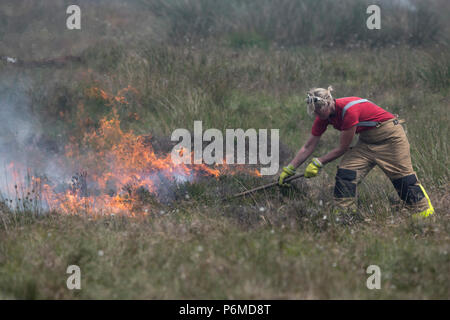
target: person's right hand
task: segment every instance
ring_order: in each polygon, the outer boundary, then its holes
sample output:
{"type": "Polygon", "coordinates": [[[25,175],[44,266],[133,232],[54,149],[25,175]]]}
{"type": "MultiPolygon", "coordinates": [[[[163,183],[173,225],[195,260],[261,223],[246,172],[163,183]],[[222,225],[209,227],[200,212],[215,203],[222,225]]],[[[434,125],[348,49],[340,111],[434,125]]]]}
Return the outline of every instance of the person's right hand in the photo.
{"type": "Polygon", "coordinates": [[[279,177],[278,184],[280,186],[288,187],[291,185],[287,183],[284,183],[284,180],[289,177],[294,175],[295,173],[295,168],[291,164],[285,167],[284,167],[279,177]]]}

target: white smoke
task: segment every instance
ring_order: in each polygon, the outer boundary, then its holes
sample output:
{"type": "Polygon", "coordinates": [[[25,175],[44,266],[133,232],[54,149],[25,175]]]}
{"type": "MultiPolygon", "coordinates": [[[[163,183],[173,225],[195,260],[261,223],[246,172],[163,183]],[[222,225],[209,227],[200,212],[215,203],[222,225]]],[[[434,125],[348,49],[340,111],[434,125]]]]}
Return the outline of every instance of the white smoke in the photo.
{"type": "Polygon", "coordinates": [[[0,77],[0,200],[20,198],[32,188],[31,177],[43,177],[55,181],[63,181],[65,176],[71,178],[70,171],[59,165],[61,156],[54,150],[49,150],[43,137],[43,129],[38,117],[32,113],[30,96],[26,93],[31,88],[30,83],[24,75],[17,75],[21,79],[3,73],[0,77]]]}
{"type": "Polygon", "coordinates": [[[26,169],[30,159],[29,147],[41,134],[41,129],[39,123],[32,118],[30,110],[30,102],[25,93],[22,86],[26,81],[22,82],[22,84],[16,83],[6,76],[0,78],[0,178],[0,194],[4,197],[12,197],[12,192],[14,192],[14,185],[21,182],[16,181],[18,176],[23,177],[27,174],[23,172],[26,169]],[[16,164],[16,170],[11,170],[11,163],[16,164]],[[15,177],[13,173],[18,173],[15,177]]]}

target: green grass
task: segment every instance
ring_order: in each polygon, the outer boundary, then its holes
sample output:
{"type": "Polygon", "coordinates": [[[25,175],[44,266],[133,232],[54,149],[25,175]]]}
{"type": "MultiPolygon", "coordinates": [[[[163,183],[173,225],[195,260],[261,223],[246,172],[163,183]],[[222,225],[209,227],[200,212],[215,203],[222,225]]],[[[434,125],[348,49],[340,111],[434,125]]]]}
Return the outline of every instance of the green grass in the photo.
{"type": "Polygon", "coordinates": [[[11,222],[2,232],[0,246],[0,285],[2,298],[52,299],[56,298],[171,299],[359,299],[401,298],[412,299],[447,298],[449,253],[448,238],[449,227],[448,215],[439,217],[433,222],[423,225],[412,225],[406,216],[376,218],[348,226],[339,224],[328,217],[324,220],[321,208],[310,206],[309,216],[291,204],[281,207],[273,204],[261,213],[258,207],[205,206],[184,204],[164,215],[140,219],[114,217],[92,220],[79,216],[63,216],[55,214],[35,219],[33,223],[11,222]],[[68,291],[65,286],[67,265],[81,266],[82,288],[78,291],[68,291]],[[381,290],[370,291],[366,287],[366,268],[373,264],[380,266],[382,275],[381,290]]]}

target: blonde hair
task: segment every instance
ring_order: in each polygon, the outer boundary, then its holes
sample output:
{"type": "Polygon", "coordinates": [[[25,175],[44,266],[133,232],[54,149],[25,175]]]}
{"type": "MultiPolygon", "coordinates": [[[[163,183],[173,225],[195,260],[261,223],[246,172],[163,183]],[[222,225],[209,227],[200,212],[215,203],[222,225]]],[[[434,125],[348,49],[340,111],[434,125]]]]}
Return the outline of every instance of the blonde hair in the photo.
{"type": "Polygon", "coordinates": [[[332,86],[330,86],[326,89],[322,88],[316,88],[310,89],[307,93],[306,104],[307,102],[307,111],[309,115],[313,115],[313,114],[316,109],[321,110],[325,108],[329,108],[332,104],[333,100],[331,93],[333,90],[332,86]]]}

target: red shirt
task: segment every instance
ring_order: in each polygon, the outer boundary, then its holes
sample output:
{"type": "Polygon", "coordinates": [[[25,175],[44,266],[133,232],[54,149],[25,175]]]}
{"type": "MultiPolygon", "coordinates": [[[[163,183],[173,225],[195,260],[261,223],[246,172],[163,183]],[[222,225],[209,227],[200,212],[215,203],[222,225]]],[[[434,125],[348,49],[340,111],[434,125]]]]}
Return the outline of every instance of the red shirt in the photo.
{"type": "MultiPolygon", "coordinates": [[[[345,113],[344,119],[342,119],[342,110],[349,102],[362,99],[358,97],[346,97],[344,98],[335,99],[335,113],[326,120],[321,120],[317,115],[312,127],[312,134],[315,136],[321,136],[326,130],[328,125],[332,124],[334,128],[340,131],[346,130],[363,121],[371,121],[382,122],[394,118],[393,115],[370,101],[356,104],[347,109],[345,113]]],[[[356,133],[374,128],[375,127],[367,127],[357,126],[356,133]]]]}

